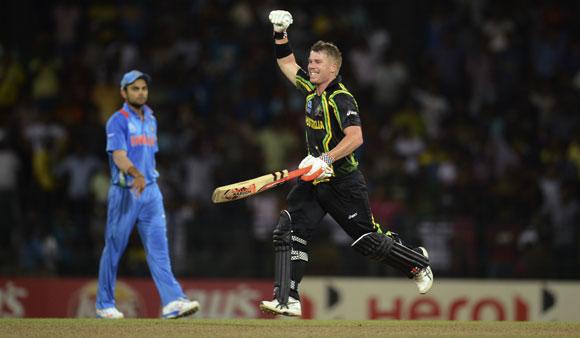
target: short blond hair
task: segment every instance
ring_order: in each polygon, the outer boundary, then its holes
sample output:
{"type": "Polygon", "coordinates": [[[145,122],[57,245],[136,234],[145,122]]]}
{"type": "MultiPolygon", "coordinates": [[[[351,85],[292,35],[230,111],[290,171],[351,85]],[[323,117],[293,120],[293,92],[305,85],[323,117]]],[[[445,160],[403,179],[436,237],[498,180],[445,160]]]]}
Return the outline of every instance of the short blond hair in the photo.
{"type": "Polygon", "coordinates": [[[330,57],[334,59],[337,65],[338,71],[340,70],[342,62],[342,56],[340,51],[338,47],[334,44],[330,42],[327,42],[319,40],[311,47],[311,51],[318,52],[324,52],[330,57]]]}

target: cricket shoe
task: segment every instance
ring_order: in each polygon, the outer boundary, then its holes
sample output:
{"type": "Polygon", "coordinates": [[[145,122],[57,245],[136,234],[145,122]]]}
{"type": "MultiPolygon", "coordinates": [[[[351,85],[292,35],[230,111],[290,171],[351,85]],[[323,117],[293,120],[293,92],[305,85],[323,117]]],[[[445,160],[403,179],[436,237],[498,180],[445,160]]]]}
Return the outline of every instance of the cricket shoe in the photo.
{"type": "Polygon", "coordinates": [[[185,299],[179,299],[169,303],[163,307],[162,314],[162,318],[167,319],[175,319],[180,318],[191,315],[198,311],[200,306],[198,301],[192,301],[185,299]]]}
{"type": "Polygon", "coordinates": [[[96,309],[96,316],[97,318],[106,319],[122,319],[124,318],[124,314],[114,307],[110,307],[108,308],[100,309],[96,309]]]}
{"type": "Polygon", "coordinates": [[[300,317],[302,313],[301,310],[301,305],[300,301],[290,296],[286,305],[279,303],[277,299],[270,301],[262,301],[259,306],[262,311],[276,315],[281,315],[293,317],[300,317]]]}
{"type": "MultiPolygon", "coordinates": [[[[433,275],[431,267],[427,265],[427,267],[422,269],[416,273],[413,279],[416,284],[418,288],[420,293],[423,294],[427,293],[431,289],[433,282],[433,275]]],[[[416,250],[423,254],[427,259],[429,256],[427,250],[423,247],[418,247],[416,250]]]]}

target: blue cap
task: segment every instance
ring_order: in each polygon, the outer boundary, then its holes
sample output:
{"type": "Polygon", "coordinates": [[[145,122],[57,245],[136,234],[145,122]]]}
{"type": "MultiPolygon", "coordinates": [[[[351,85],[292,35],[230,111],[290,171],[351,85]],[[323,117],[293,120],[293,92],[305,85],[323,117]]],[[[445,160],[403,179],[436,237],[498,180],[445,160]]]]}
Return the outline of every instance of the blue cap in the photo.
{"type": "Polygon", "coordinates": [[[148,85],[151,81],[151,77],[147,74],[141,72],[141,71],[137,70],[133,70],[124,74],[124,75],[120,83],[121,89],[122,89],[131,84],[137,80],[141,78],[145,80],[148,85]]]}

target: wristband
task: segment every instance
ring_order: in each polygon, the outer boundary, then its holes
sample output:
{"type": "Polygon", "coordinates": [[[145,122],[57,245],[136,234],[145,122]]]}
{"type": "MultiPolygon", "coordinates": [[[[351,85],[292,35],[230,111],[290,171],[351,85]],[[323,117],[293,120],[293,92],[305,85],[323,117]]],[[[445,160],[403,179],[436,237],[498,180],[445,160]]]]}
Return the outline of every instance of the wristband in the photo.
{"type": "Polygon", "coordinates": [[[287,32],[285,31],[283,32],[274,32],[274,39],[277,40],[281,40],[285,38],[287,38],[287,32]]]}
{"type": "Polygon", "coordinates": [[[323,153],[320,157],[320,159],[328,165],[330,165],[334,162],[334,158],[328,153],[323,153]]]}
{"type": "Polygon", "coordinates": [[[276,58],[279,59],[283,58],[292,54],[292,49],[289,43],[285,43],[283,44],[275,44],[275,50],[276,58]]]}

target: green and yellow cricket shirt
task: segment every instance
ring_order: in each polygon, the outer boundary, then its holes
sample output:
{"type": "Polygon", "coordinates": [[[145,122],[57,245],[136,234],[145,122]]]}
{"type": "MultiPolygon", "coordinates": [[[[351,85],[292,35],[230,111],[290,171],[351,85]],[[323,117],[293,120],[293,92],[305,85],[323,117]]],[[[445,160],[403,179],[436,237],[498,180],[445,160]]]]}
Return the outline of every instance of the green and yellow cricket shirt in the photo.
{"type": "MultiPolygon", "coordinates": [[[[313,156],[317,157],[335,147],[345,136],[344,129],[350,126],[360,126],[361,123],[357,101],[343,84],[340,76],[333,80],[322,94],[318,95],[315,85],[310,82],[308,74],[300,68],[296,75],[296,86],[305,96],[305,134],[308,153],[313,156]]],[[[343,176],[357,169],[358,162],[353,152],[345,157],[334,162],[332,166],[336,177],[343,176]]]]}

